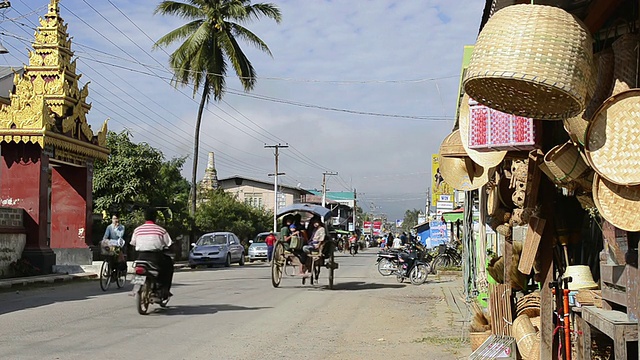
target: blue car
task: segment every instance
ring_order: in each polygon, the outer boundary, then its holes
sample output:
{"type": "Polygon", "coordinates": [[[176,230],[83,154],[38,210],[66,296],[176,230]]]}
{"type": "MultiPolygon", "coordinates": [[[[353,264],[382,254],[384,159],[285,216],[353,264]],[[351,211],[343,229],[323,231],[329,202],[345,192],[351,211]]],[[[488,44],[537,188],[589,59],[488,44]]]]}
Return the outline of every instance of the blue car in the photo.
{"type": "Polygon", "coordinates": [[[201,265],[211,267],[216,264],[222,264],[227,267],[236,262],[242,267],[245,262],[244,246],[240,242],[237,236],[230,232],[213,232],[202,235],[196,243],[192,243],[192,248],[189,254],[189,266],[193,269],[201,265]]]}

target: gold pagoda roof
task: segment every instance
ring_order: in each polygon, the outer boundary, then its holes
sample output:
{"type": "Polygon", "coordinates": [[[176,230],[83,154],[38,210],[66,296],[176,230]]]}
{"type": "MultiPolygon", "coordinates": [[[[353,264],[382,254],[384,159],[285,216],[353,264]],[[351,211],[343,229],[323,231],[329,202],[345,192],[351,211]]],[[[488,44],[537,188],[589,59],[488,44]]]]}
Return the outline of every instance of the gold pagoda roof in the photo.
{"type": "Polygon", "coordinates": [[[32,45],[33,49],[28,52],[29,64],[24,66],[24,74],[14,74],[15,89],[10,95],[10,104],[0,108],[0,138],[3,143],[37,143],[54,160],[62,160],[82,165],[89,159],[107,159],[109,151],[106,147],[107,119],[96,135],[88,124],[86,116],[92,106],[86,102],[88,95],[88,82],[81,89],[78,82],[81,76],[76,73],[76,59],[72,59],[71,40],[67,32],[67,27],[60,15],[59,0],[50,0],[47,14],[38,20],[40,24],[35,33],[35,40],[32,45]]]}

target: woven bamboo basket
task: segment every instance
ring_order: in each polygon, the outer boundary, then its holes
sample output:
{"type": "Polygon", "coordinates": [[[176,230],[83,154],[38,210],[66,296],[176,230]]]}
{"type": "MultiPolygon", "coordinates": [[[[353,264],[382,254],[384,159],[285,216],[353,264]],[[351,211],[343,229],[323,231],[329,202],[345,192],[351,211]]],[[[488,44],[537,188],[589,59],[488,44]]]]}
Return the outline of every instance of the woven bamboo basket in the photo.
{"type": "Polygon", "coordinates": [[[467,155],[476,163],[484,167],[494,167],[501,163],[506,155],[507,151],[483,151],[481,152],[468,147],[469,141],[470,112],[469,105],[469,96],[464,93],[459,110],[459,125],[461,142],[467,155]]]}
{"type": "Polygon", "coordinates": [[[498,194],[498,189],[497,185],[493,183],[489,183],[487,187],[487,215],[491,216],[495,215],[499,208],[500,202],[498,194]]]}
{"type": "Polygon", "coordinates": [[[537,333],[535,328],[531,322],[529,316],[525,314],[518,316],[513,322],[512,333],[515,338],[518,349],[521,355],[524,354],[529,354],[535,342],[535,337],[537,333]]]}
{"type": "Polygon", "coordinates": [[[544,161],[551,173],[555,176],[556,180],[561,182],[570,181],[579,178],[588,168],[588,166],[580,155],[579,149],[570,142],[566,142],[551,149],[544,157],[544,161]]]}
{"type": "Polygon", "coordinates": [[[472,352],[478,349],[491,335],[491,331],[487,331],[483,332],[470,332],[469,335],[471,347],[472,352]]]}
{"type": "Polygon", "coordinates": [[[468,157],[449,157],[457,151],[455,145],[460,144],[459,148],[464,151],[460,141],[459,130],[455,130],[445,138],[440,147],[439,166],[442,176],[445,182],[454,188],[460,190],[468,191],[477,189],[489,182],[489,180],[495,169],[483,167],[476,163],[468,157]],[[443,154],[451,155],[445,157],[443,154]]]}
{"type": "Polygon", "coordinates": [[[540,344],[541,342],[540,337],[540,333],[538,332],[535,337],[535,339],[530,351],[527,355],[522,354],[524,360],[539,360],[540,358],[540,344]]]}
{"type": "Polygon", "coordinates": [[[614,79],[613,88],[610,94],[615,95],[633,88],[638,88],[637,74],[638,70],[638,48],[640,45],[640,34],[634,33],[628,33],[621,36],[611,45],[614,53],[614,79]]]}
{"type": "Polygon", "coordinates": [[[640,89],[633,89],[622,92],[607,99],[597,111],[587,130],[585,152],[590,165],[600,175],[611,182],[622,185],[640,185],[640,131],[640,122],[637,117],[640,112],[640,89]]]}
{"type": "Polygon", "coordinates": [[[640,231],[640,186],[624,186],[615,184],[596,174],[594,178],[593,187],[593,200],[598,210],[602,217],[620,229],[633,232],[640,231]]]}
{"type": "Polygon", "coordinates": [[[466,93],[480,103],[503,112],[538,119],[559,120],[576,116],[585,109],[589,89],[595,87],[592,42],[590,34],[583,24],[572,15],[557,7],[539,5],[521,4],[505,7],[490,18],[479,35],[463,82],[466,93]]]}
{"type": "MultiPolygon", "coordinates": [[[[594,93],[587,105],[582,119],[590,120],[593,116],[595,112],[607,98],[611,95],[611,91],[613,83],[614,73],[614,54],[612,49],[608,49],[596,54],[597,72],[596,85],[594,93]]],[[[584,139],[582,143],[584,145],[584,139]]]]}

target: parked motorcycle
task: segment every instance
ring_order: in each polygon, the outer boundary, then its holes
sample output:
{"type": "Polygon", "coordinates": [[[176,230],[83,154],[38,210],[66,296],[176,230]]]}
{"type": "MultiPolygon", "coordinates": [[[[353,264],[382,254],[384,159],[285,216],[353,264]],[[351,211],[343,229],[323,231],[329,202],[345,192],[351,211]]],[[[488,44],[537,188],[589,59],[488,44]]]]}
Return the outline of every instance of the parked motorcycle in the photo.
{"type": "Polygon", "coordinates": [[[377,262],[377,268],[379,272],[382,276],[389,276],[395,273],[398,269],[398,251],[394,250],[387,251],[383,250],[378,252],[377,257],[376,264],[377,262]]]}
{"type": "Polygon", "coordinates": [[[137,260],[134,265],[135,271],[135,276],[132,281],[134,287],[133,291],[135,295],[138,313],[142,315],[146,315],[149,309],[150,304],[157,304],[161,307],[166,307],[169,300],[168,292],[165,287],[158,282],[159,269],[153,262],[137,260]]]}
{"type": "Polygon", "coordinates": [[[399,269],[396,271],[397,281],[402,283],[407,277],[413,285],[418,285],[422,284],[426,281],[428,274],[432,271],[429,263],[423,261],[419,258],[419,254],[415,251],[408,252],[402,252],[398,254],[399,269]]]}

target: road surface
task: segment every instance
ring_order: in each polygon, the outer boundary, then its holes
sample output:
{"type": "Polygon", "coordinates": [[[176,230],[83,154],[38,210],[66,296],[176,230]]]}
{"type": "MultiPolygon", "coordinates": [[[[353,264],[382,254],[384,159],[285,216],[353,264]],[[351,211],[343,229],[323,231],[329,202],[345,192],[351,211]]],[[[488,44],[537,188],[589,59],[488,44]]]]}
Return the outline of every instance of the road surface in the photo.
{"type": "Polygon", "coordinates": [[[267,264],[257,263],[239,267],[179,271],[175,273],[172,299],[165,310],[153,305],[151,314],[143,316],[137,314],[130,285],[119,291],[113,286],[106,292],[101,291],[97,281],[83,281],[60,285],[0,293],[0,359],[237,359],[401,359],[413,357],[444,360],[464,358],[470,353],[469,344],[464,339],[466,325],[461,321],[466,311],[460,295],[461,278],[453,276],[430,276],[427,283],[421,286],[397,283],[394,277],[381,277],[375,267],[375,250],[369,250],[354,256],[337,255],[336,289],[328,290],[325,268],[318,286],[303,286],[299,278],[284,278],[280,288],[272,288],[270,278],[270,269],[267,264]]]}

